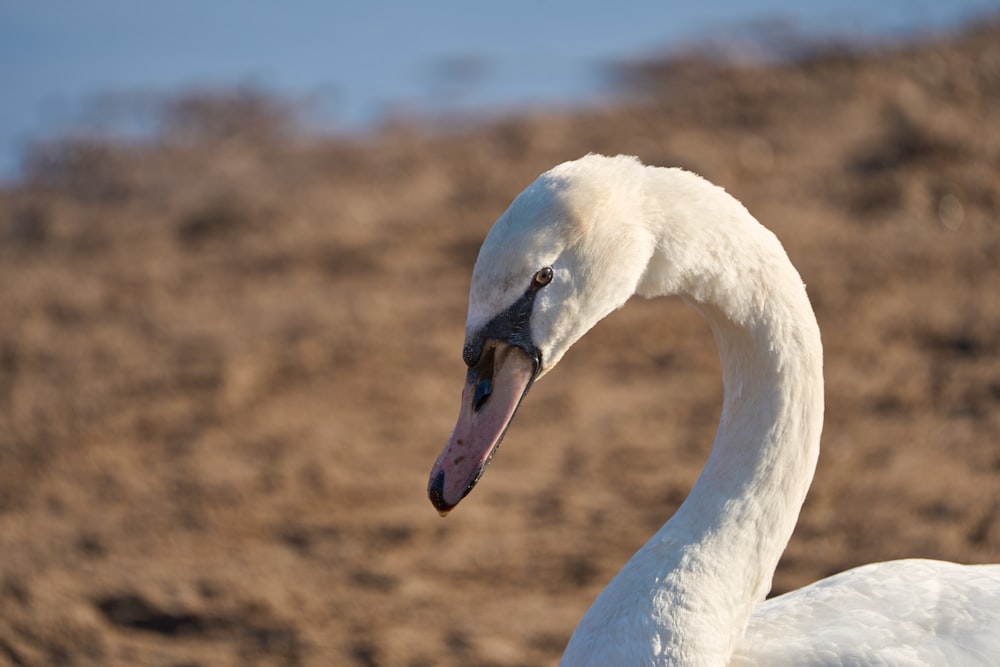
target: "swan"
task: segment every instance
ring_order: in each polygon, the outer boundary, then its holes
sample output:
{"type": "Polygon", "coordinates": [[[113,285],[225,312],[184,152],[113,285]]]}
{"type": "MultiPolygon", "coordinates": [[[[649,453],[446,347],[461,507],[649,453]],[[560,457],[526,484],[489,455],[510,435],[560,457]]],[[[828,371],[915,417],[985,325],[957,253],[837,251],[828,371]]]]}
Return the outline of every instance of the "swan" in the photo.
{"type": "Polygon", "coordinates": [[[708,320],[721,355],[724,386],[723,409],[712,451],[690,494],[677,511],[629,561],[598,597],[573,633],[560,664],[570,667],[809,665],[1000,665],[1000,565],[968,566],[929,560],[903,560],[864,565],[765,601],[777,563],[791,535],[816,466],[824,408],[821,335],[803,284],[776,237],[727,192],[689,171],[642,165],[635,157],[590,155],[549,169],[519,195],[487,234],[473,270],[463,356],[468,369],[456,426],[431,471],[428,494],[438,513],[447,514],[470,492],[493,457],[517,409],[534,381],[552,369],[576,340],[632,296],[680,295],[708,320]]]}

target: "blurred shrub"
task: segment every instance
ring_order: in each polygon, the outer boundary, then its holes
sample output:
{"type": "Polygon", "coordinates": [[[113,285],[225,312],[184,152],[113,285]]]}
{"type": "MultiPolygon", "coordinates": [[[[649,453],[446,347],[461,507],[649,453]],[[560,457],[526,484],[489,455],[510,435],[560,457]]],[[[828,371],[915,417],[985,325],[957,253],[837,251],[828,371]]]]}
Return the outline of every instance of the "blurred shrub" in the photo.
{"type": "Polygon", "coordinates": [[[197,90],[161,97],[147,94],[97,96],[91,99],[67,131],[50,139],[35,142],[28,146],[22,158],[22,178],[27,185],[59,190],[87,201],[117,201],[133,193],[142,174],[138,167],[142,161],[152,159],[166,147],[203,150],[207,161],[212,153],[233,145],[250,152],[267,152],[289,141],[298,131],[301,104],[255,88],[197,90]]]}

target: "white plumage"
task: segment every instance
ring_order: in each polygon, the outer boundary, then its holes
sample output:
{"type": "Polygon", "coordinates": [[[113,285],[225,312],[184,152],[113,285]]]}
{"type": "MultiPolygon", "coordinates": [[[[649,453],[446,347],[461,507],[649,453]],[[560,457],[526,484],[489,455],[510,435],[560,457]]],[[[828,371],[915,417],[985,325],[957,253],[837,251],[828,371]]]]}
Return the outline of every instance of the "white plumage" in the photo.
{"type": "Polygon", "coordinates": [[[951,666],[1000,664],[1000,613],[997,608],[1000,597],[1000,576],[996,565],[966,566],[931,560],[902,560],[864,565],[759,604],[751,618],[749,628],[729,664],[735,667],[754,665],[836,665],[951,666]]]}
{"type": "Polygon", "coordinates": [[[712,453],[688,498],[672,518],[636,553],[593,604],[573,634],[561,663],[569,667],[807,665],[1000,665],[1000,566],[967,566],[924,560],[892,561],[857,568],[765,602],[777,562],[790,537],[816,465],[823,414],[822,349],[818,327],[802,282],[777,239],[721,188],[683,170],[645,167],[634,158],[590,156],[560,165],[542,175],[516,199],[488,233],[473,272],[464,359],[470,368],[456,428],[433,469],[428,492],[437,509],[446,514],[470,491],[488,465],[519,404],[534,380],[550,370],[578,338],[632,296],[681,295],[708,319],[720,351],[725,386],[723,410],[712,453]]]}

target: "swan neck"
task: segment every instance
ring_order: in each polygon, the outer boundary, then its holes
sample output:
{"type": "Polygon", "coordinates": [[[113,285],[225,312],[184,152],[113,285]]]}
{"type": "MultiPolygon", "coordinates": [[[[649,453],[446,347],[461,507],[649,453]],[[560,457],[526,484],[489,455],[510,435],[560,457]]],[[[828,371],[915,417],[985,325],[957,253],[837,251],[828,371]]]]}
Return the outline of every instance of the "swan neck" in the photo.
{"type": "Polygon", "coordinates": [[[701,306],[713,329],[723,367],[724,401],[718,429],[710,457],[686,501],[650,543],[681,555],[677,560],[667,559],[664,579],[670,607],[660,612],[672,617],[676,637],[684,637],[689,649],[696,644],[697,628],[702,628],[703,656],[717,655],[722,665],[744,632],[754,609],[768,594],[775,569],[793,531],[815,469],[822,419],[822,376],[818,334],[810,309],[799,309],[800,319],[793,335],[787,329],[788,322],[773,319],[771,313],[748,326],[735,324],[717,308],[701,306]],[[697,619],[684,617],[691,608],[678,602],[690,595],[702,600],[697,619]]]}
{"type": "MultiPolygon", "coordinates": [[[[715,630],[707,630],[705,655],[728,656],[746,628],[754,608],[767,596],[777,564],[792,534],[817,464],[823,412],[822,352],[818,326],[801,281],[782,250],[766,240],[757,257],[759,266],[743,265],[740,278],[720,291],[729,297],[723,301],[693,303],[709,322],[719,351],[723,374],[724,400],[718,428],[710,456],[691,493],[676,514],[650,542],[668,545],[682,555],[681,562],[667,563],[673,569],[664,579],[680,593],[697,595],[705,601],[699,624],[709,618],[715,630]]],[[[744,248],[754,246],[751,240],[743,239],[744,248]]]]}
{"type": "MultiPolygon", "coordinates": [[[[571,641],[563,664],[600,664],[598,643],[651,647],[660,665],[725,665],[746,629],[754,607],[766,597],[779,559],[791,535],[815,469],[823,414],[822,350],[818,326],[801,280],[777,239],[722,189],[684,171],[659,176],[656,192],[647,205],[646,222],[656,245],[637,291],[641,296],[681,295],[708,319],[718,347],[723,371],[724,396],[721,416],[711,455],[690,494],[672,518],[633,556],[588,612],[571,641]],[[608,623],[628,609],[632,622],[608,623]]],[[[616,656],[603,654],[606,664],[614,664],[616,656]]]]}

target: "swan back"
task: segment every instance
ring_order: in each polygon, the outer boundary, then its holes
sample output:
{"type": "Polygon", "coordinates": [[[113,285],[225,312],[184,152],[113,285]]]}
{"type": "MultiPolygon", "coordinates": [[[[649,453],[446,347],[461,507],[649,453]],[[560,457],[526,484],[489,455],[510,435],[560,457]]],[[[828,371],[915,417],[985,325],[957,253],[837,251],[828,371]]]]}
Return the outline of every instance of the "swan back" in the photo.
{"type": "Polygon", "coordinates": [[[1000,565],[965,566],[941,561],[911,559],[870,564],[849,570],[760,604],[755,613],[729,664],[733,667],[764,665],[892,665],[900,667],[973,666],[985,667],[997,665],[1000,646],[1000,565]]]}

